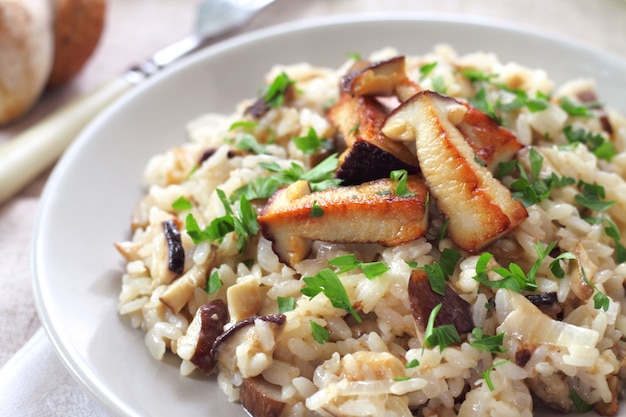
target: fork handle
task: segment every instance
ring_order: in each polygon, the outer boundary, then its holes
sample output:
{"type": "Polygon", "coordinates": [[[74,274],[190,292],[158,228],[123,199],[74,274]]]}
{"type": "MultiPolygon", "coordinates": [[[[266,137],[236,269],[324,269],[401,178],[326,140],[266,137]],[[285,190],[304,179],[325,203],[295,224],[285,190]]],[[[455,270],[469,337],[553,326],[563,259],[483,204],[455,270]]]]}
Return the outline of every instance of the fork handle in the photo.
{"type": "Polygon", "coordinates": [[[103,109],[123,94],[132,88],[134,84],[128,77],[119,76],[106,82],[90,92],[68,103],[39,122],[0,146],[0,205],[18,192],[54,163],[80,131],[103,109]]]}

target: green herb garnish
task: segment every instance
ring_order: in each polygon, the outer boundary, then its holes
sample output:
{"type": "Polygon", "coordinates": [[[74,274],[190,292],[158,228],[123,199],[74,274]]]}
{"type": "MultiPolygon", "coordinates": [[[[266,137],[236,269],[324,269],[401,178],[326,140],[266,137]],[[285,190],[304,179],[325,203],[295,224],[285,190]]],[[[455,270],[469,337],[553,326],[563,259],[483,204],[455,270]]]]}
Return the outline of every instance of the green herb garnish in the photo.
{"type": "Polygon", "coordinates": [[[324,214],[324,212],[322,208],[317,204],[317,200],[314,200],[313,203],[310,214],[311,217],[314,218],[322,217],[324,214]]]}
{"type": "Polygon", "coordinates": [[[295,308],[295,298],[293,297],[284,297],[278,296],[277,298],[278,308],[278,312],[281,314],[286,312],[293,311],[295,308]]]}
{"type": "Polygon", "coordinates": [[[181,196],[176,200],[172,203],[172,207],[174,210],[181,211],[188,210],[192,208],[192,203],[187,199],[183,196],[181,196]]]}
{"type": "Polygon", "coordinates": [[[472,331],[471,335],[474,340],[469,344],[474,347],[494,354],[506,352],[506,349],[502,348],[504,333],[500,333],[493,336],[485,335],[480,327],[475,327],[472,331]]]}
{"type": "Polygon", "coordinates": [[[460,337],[454,325],[450,324],[435,327],[434,324],[436,317],[442,307],[442,303],[439,303],[431,312],[428,321],[424,336],[424,345],[431,348],[437,346],[442,350],[454,343],[460,342],[460,337]]]}
{"type": "Polygon", "coordinates": [[[342,283],[335,272],[328,268],[319,271],[315,276],[304,277],[303,280],[306,286],[300,292],[311,299],[320,293],[324,294],[335,308],[340,308],[345,310],[349,313],[360,323],[362,319],[354,309],[349,299],[346,291],[342,283]]]}
{"type": "Polygon", "coordinates": [[[294,85],[295,81],[290,79],[285,72],[281,72],[273,81],[266,90],[263,96],[264,100],[270,108],[276,108],[281,106],[284,102],[285,96],[288,90],[289,86],[294,85]]]}
{"type": "Polygon", "coordinates": [[[400,197],[408,197],[413,196],[416,194],[409,190],[407,185],[408,179],[408,172],[403,169],[397,170],[391,171],[390,175],[390,179],[397,182],[395,192],[396,195],[400,197]]]}
{"type": "Polygon", "coordinates": [[[207,280],[206,289],[207,293],[212,295],[216,292],[223,286],[223,282],[220,278],[218,270],[215,269],[210,275],[207,280]]]}
{"type": "Polygon", "coordinates": [[[310,320],[310,324],[312,333],[314,340],[320,344],[324,344],[324,343],[328,342],[330,336],[328,330],[314,321],[310,320]]]}

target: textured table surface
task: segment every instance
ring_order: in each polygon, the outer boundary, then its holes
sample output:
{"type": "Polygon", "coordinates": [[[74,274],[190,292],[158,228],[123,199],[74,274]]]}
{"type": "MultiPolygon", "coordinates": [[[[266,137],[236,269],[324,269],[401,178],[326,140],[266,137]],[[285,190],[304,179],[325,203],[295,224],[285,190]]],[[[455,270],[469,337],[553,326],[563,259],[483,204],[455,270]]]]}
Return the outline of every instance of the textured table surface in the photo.
{"type": "MultiPolygon", "coordinates": [[[[531,26],[543,31],[584,43],[626,59],[626,1],[619,0],[384,0],[280,0],[264,11],[244,30],[251,30],[279,23],[323,15],[338,14],[380,10],[406,10],[428,12],[443,12],[498,19],[531,26]]],[[[61,90],[44,96],[35,109],[17,123],[0,129],[0,142],[10,141],[13,136],[34,123],[56,108],[121,72],[150,55],[153,51],[185,35],[194,25],[195,0],[109,0],[106,28],[95,55],[75,80],[61,90]]],[[[0,368],[4,365],[40,326],[32,295],[30,261],[33,228],[38,209],[40,194],[50,172],[46,172],[19,194],[0,207],[0,284],[3,295],[0,304],[0,368]]]]}

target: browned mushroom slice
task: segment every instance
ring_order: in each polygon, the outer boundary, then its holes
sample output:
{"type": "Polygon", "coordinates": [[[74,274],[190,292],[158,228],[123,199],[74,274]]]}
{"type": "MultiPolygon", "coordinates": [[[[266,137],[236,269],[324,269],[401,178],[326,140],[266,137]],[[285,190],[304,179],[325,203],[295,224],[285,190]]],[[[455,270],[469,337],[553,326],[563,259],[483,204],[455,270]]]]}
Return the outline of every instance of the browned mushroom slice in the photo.
{"type": "Polygon", "coordinates": [[[211,373],[215,366],[216,361],[211,355],[211,351],[216,340],[223,332],[224,326],[229,320],[228,310],[226,305],[223,300],[217,299],[201,306],[196,314],[199,318],[200,322],[198,339],[194,353],[190,360],[194,364],[203,372],[207,374],[211,373]]]}
{"type": "Polygon", "coordinates": [[[398,88],[400,87],[400,100],[404,101],[420,90],[419,86],[407,78],[405,68],[405,56],[397,56],[389,59],[377,62],[357,72],[353,72],[346,75],[342,81],[342,89],[354,96],[361,96],[365,95],[376,96],[390,96],[398,93],[398,88]]]}
{"type": "Polygon", "coordinates": [[[393,111],[387,118],[382,130],[385,135],[394,139],[415,141],[417,155],[423,176],[440,210],[448,218],[447,232],[451,239],[460,246],[469,251],[477,251],[511,230],[528,216],[526,209],[519,201],[513,199],[509,190],[475,159],[473,151],[456,125],[462,121],[467,112],[467,108],[455,99],[430,91],[424,91],[419,93],[393,111]]]}
{"type": "Polygon", "coordinates": [[[548,293],[532,294],[526,295],[526,298],[537,307],[540,311],[553,319],[559,319],[562,315],[562,308],[558,300],[556,292],[546,292],[548,293]]]}
{"type": "Polygon", "coordinates": [[[218,336],[214,342],[211,349],[210,356],[211,360],[217,360],[221,357],[225,360],[232,360],[236,357],[235,352],[236,347],[243,343],[247,337],[254,337],[244,330],[255,324],[255,320],[261,320],[273,324],[272,328],[275,332],[285,323],[286,317],[282,314],[271,315],[247,318],[236,323],[218,336]]]}
{"type": "Polygon", "coordinates": [[[258,375],[257,377],[249,378],[244,379],[240,388],[240,399],[243,406],[252,416],[259,417],[278,417],[283,411],[285,404],[281,397],[281,387],[270,383],[258,375]]]}
{"type": "Polygon", "coordinates": [[[341,179],[347,185],[356,184],[380,178],[388,177],[392,170],[403,169],[412,174],[418,171],[417,157],[404,144],[389,139],[380,133],[387,113],[384,106],[373,97],[361,96],[353,97],[346,93],[342,93],[337,103],[330,108],[328,112],[329,121],[335,126],[345,142],[347,149],[341,156],[336,176],[341,179]]]}
{"type": "Polygon", "coordinates": [[[499,123],[485,113],[471,106],[467,105],[468,110],[464,117],[457,127],[465,137],[465,139],[473,150],[476,157],[485,163],[492,173],[493,173],[501,162],[509,161],[523,145],[518,142],[514,134],[507,129],[499,125],[499,123]]]}
{"type": "Polygon", "coordinates": [[[408,285],[408,295],[413,316],[415,319],[417,328],[422,334],[425,332],[430,315],[432,311],[439,303],[443,304],[435,319],[434,326],[440,326],[448,324],[453,324],[460,335],[470,333],[474,327],[472,317],[470,304],[463,299],[448,285],[445,286],[445,297],[433,291],[430,285],[427,274],[424,270],[419,269],[412,272],[408,285]]]}
{"type": "Polygon", "coordinates": [[[395,193],[397,183],[387,178],[369,182],[360,185],[328,189],[304,195],[302,182],[297,182],[278,192],[270,199],[257,218],[264,237],[273,242],[273,248],[281,261],[293,265],[307,256],[310,245],[309,240],[319,240],[340,243],[377,243],[388,246],[395,246],[423,236],[427,230],[428,220],[428,210],[426,206],[428,192],[423,181],[418,176],[408,176],[407,187],[412,195],[400,196],[395,193]]]}

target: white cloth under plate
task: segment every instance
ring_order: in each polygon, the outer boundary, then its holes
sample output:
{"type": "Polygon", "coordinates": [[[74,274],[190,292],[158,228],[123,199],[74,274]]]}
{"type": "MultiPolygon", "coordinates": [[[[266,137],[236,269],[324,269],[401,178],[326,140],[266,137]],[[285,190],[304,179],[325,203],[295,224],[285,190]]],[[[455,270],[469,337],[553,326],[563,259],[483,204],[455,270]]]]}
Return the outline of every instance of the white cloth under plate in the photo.
{"type": "Polygon", "coordinates": [[[43,329],[39,329],[33,336],[0,371],[0,417],[107,417],[108,415],[87,393],[69,373],[60,360],[43,329]]]}

